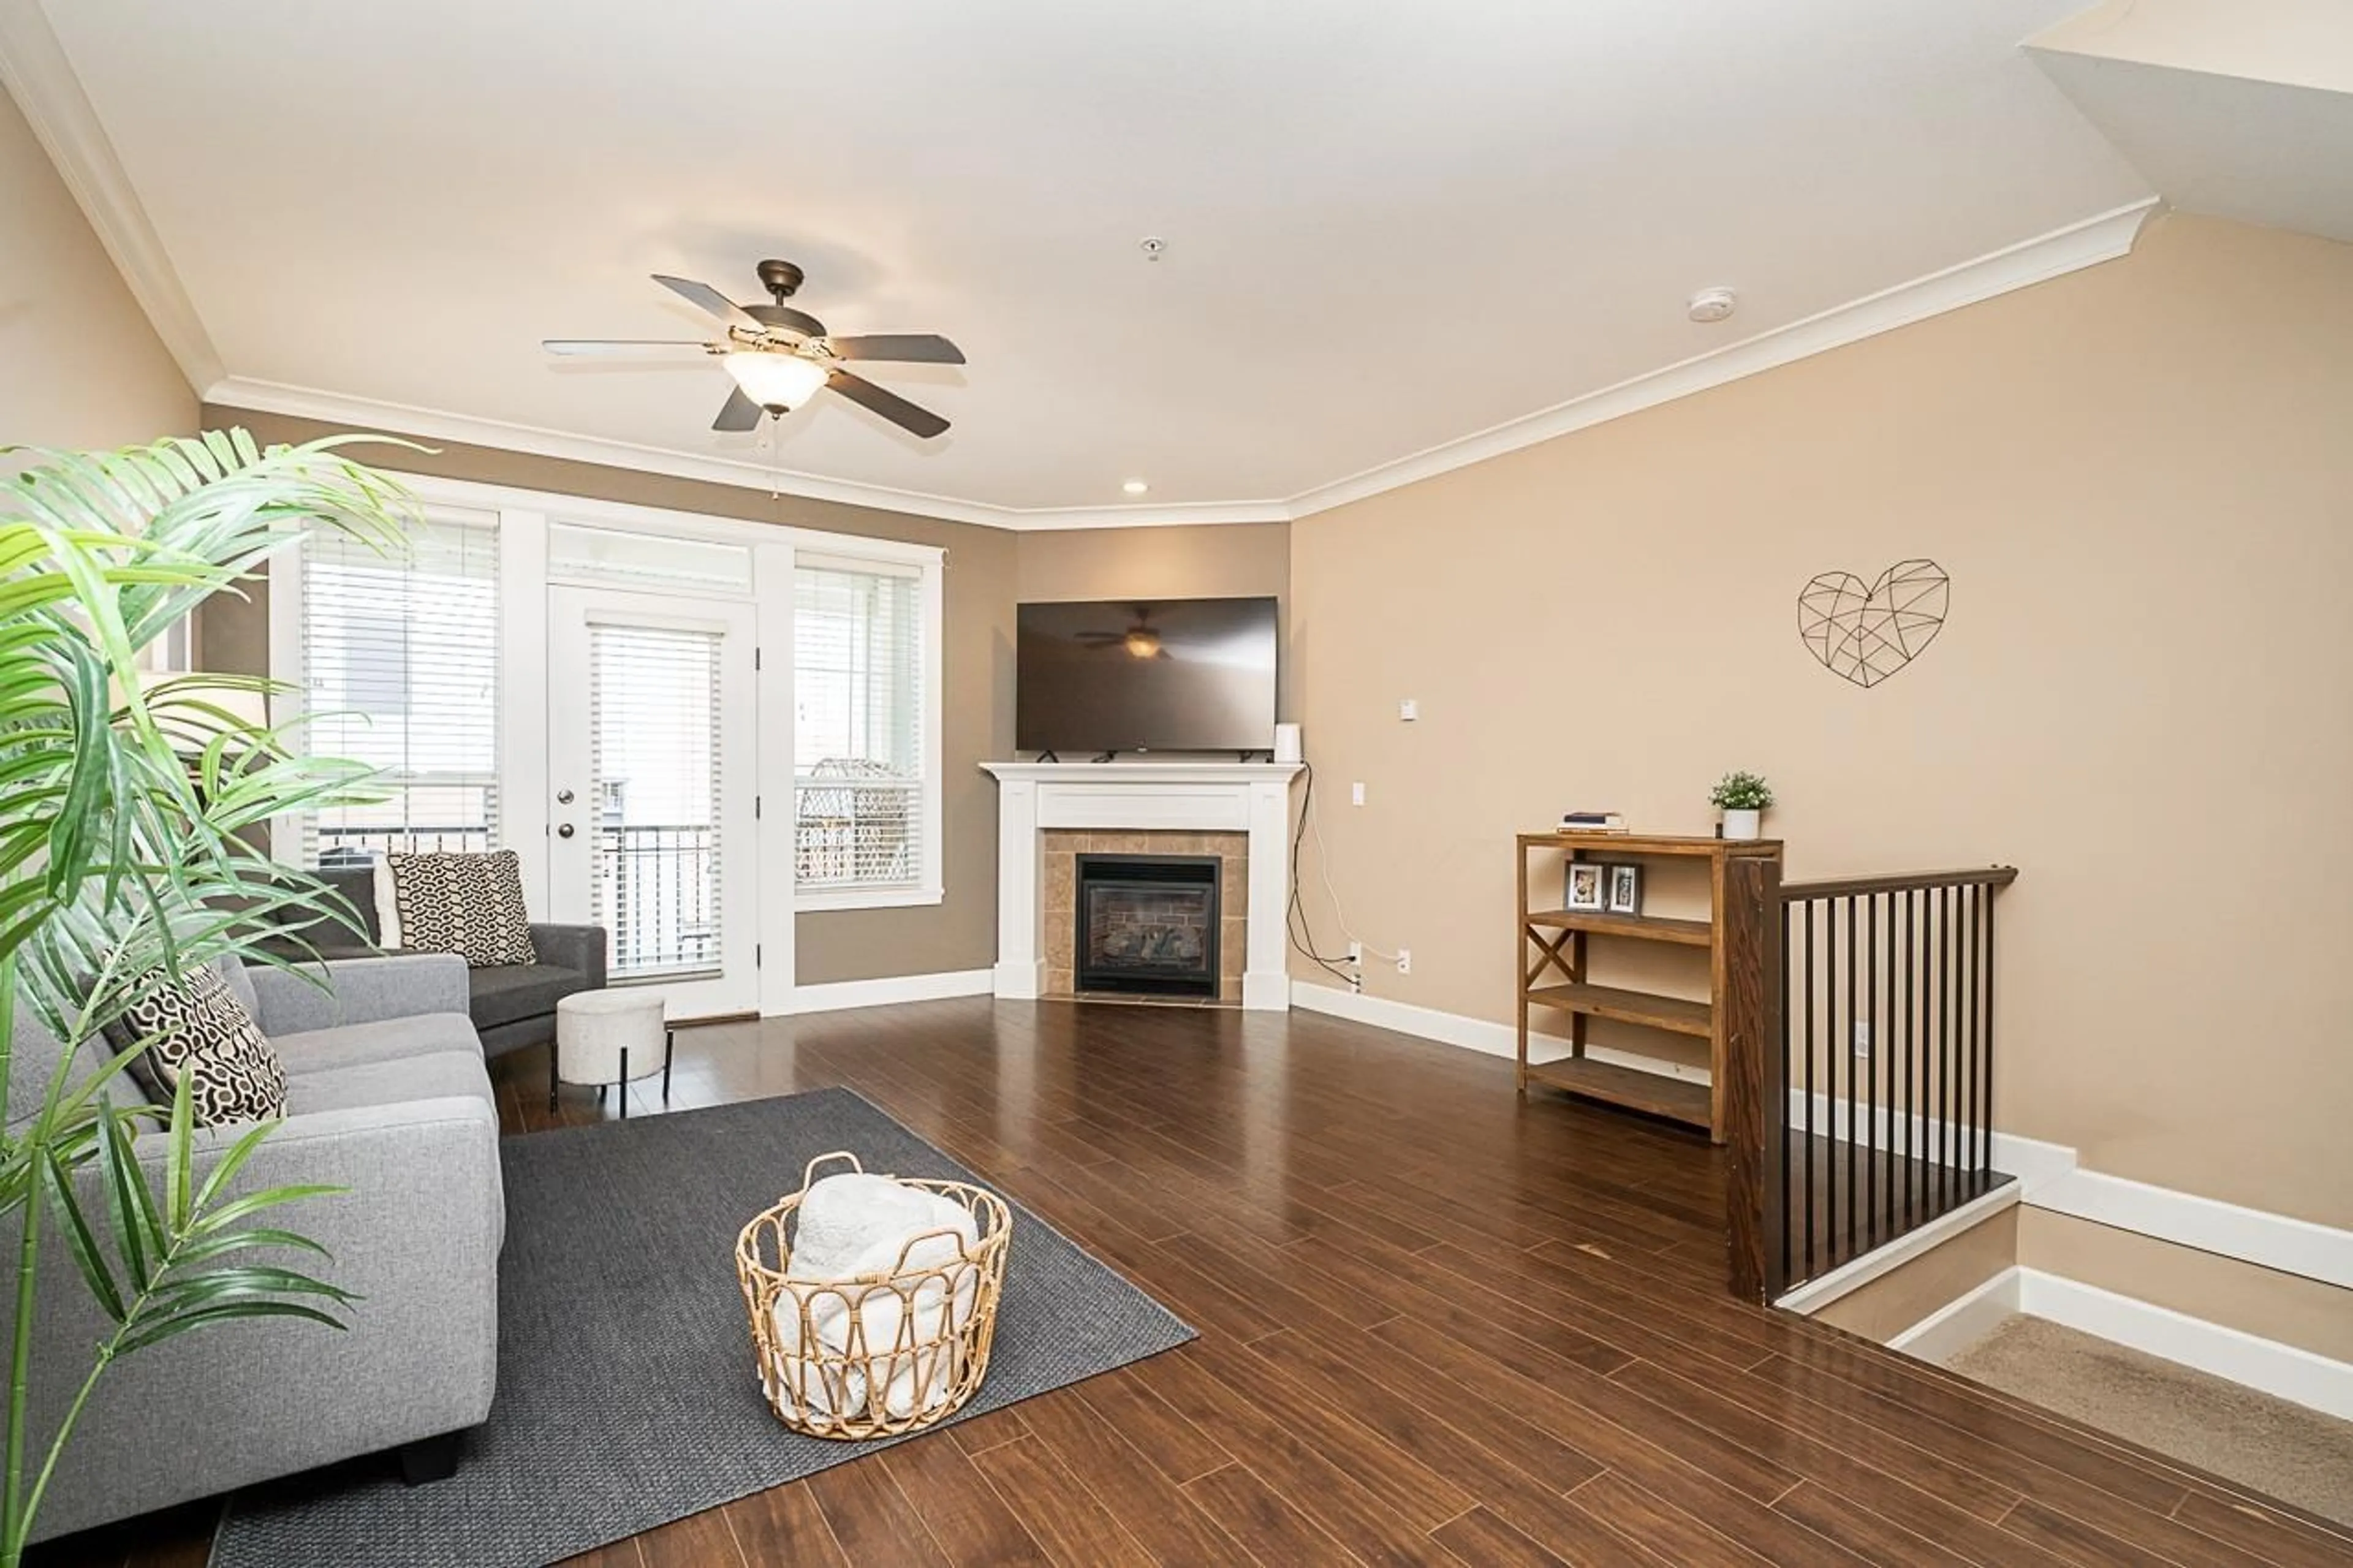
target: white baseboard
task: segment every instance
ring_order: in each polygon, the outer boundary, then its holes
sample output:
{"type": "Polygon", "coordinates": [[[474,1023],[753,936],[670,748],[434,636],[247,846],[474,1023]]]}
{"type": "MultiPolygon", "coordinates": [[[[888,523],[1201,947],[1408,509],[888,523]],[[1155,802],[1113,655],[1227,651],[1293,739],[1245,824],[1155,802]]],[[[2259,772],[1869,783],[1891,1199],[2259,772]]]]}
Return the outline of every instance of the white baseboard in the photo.
{"type": "Polygon", "coordinates": [[[2012,1265],[1887,1341],[1888,1347],[1940,1364],[1953,1354],[1997,1327],[2001,1321],[2021,1311],[2022,1268],[2012,1265]]]}
{"type": "MultiPolygon", "coordinates": [[[[2074,1148],[1996,1131],[1991,1152],[1993,1166],[2016,1177],[2024,1203],[2344,1288],[2353,1289],[2353,1232],[2082,1169],[2074,1148]]],[[[1495,1056],[1516,1056],[1516,1029],[1512,1026],[1296,980],[1292,984],[1293,1005],[1495,1056]]],[[[1710,1081],[1706,1069],[1595,1047],[1588,1051],[1595,1059],[1700,1082],[1710,1081]]],[[[1848,1109],[1819,1093],[1813,1097],[1814,1126],[1847,1125],[1848,1109]]],[[[1532,1038],[1531,1061],[1555,1061],[1567,1054],[1567,1043],[1548,1036],[1541,1047],[1532,1038]]],[[[1939,1124],[1916,1118],[1905,1131],[1915,1147],[1932,1147],[1939,1124]]],[[[1883,1108],[1875,1115],[1883,1147],[1900,1121],[1883,1108]]],[[[1790,1114],[1801,1120],[1807,1106],[1802,1091],[1791,1091],[1790,1114]]]]}
{"type": "Polygon", "coordinates": [[[1888,1340],[1888,1347],[1940,1365],[2013,1313],[2032,1316],[2165,1359],[2343,1419],[2353,1419],[2353,1365],[2040,1270],[2013,1267],[1888,1340]]]}
{"type": "MultiPolygon", "coordinates": [[[[1881,1149],[1919,1151],[1930,1163],[1944,1163],[1937,1156],[1944,1148],[1945,1123],[1924,1115],[1899,1116],[1889,1107],[1856,1103],[1818,1091],[1811,1095],[1811,1125],[1819,1135],[1848,1137],[1868,1131],[1881,1149]]],[[[2045,1185],[2077,1170],[2075,1149],[1996,1131],[1992,1138],[1990,1159],[1994,1168],[2016,1177],[2021,1190],[2031,1203],[2045,1185]]],[[[1807,1126],[1808,1097],[1801,1088],[1788,1090],[1788,1116],[1792,1126],[1807,1126]]]]}
{"type": "Polygon", "coordinates": [[[2092,1171],[2076,1169],[2029,1194],[2033,1205],[2353,1290],[2353,1232],[2092,1171]]]}
{"type": "Polygon", "coordinates": [[[2211,1373],[2342,1419],[2353,1419],[2353,1365],[2086,1284],[2031,1269],[2020,1270],[2019,1310],[2211,1373]]]}
{"type": "Polygon", "coordinates": [[[795,1015],[819,1013],[894,1004],[991,994],[995,977],[989,969],[982,969],[795,986],[792,1007],[795,1015]]]}
{"type": "Polygon", "coordinates": [[[2019,1186],[2013,1184],[1983,1194],[1776,1299],[1775,1306],[1808,1316],[1956,1237],[2003,1209],[2014,1206],[2021,1201],[2019,1186]]]}
{"type": "MultiPolygon", "coordinates": [[[[1392,1000],[1293,980],[1290,997],[1294,1006],[1506,1058],[1517,1058],[1516,1027],[1392,1000]]],[[[1587,1052],[1588,1058],[1693,1082],[1708,1083],[1713,1077],[1706,1068],[1591,1045],[1587,1052]]],[[[1571,1054],[1568,1042],[1556,1037],[1531,1034],[1530,1061],[1540,1063],[1560,1060],[1571,1054]]]]}

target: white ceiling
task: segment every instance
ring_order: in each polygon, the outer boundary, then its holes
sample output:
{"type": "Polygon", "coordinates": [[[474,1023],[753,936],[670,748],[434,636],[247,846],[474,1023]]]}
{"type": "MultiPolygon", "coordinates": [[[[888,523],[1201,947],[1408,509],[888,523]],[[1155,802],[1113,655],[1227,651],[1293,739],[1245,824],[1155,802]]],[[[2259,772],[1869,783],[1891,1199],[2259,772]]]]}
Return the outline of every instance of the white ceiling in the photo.
{"type": "Polygon", "coordinates": [[[413,0],[365,7],[303,0],[47,0],[46,18],[235,393],[263,383],[650,448],[681,459],[736,458],[841,481],[1012,509],[1119,507],[1126,478],[1148,479],[1150,508],[1282,500],[2145,199],[2150,188],[2018,49],[2083,0],[1593,0],[1536,6],[1523,0],[1201,0],[1184,5],[1075,0],[894,0],[887,5],[731,0],[413,0]],[[752,265],[765,255],[797,259],[809,279],[797,301],[838,331],[943,331],[964,346],[968,367],[877,367],[873,378],[941,411],[956,428],[923,444],[831,397],[785,421],[773,454],[707,428],[728,384],[708,363],[633,369],[548,363],[543,336],[701,336],[702,321],[646,279],[671,271],[757,300],[752,265]],[[1684,320],[1686,296],[1716,283],[1740,289],[1739,315],[1715,329],[1684,320]],[[1143,236],[1166,237],[1166,259],[1144,259],[1143,236]]]}
{"type": "Polygon", "coordinates": [[[2233,220],[2353,241],[2353,5],[2335,0],[2107,0],[2105,4],[2030,41],[2028,54],[2171,205],[2233,220]]]}

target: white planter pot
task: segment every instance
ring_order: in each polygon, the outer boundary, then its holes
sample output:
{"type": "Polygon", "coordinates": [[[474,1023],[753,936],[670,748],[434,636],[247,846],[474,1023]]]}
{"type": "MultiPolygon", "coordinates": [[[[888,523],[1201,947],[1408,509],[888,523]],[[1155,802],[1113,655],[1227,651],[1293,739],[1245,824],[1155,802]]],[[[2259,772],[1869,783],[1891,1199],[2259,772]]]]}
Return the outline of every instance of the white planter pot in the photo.
{"type": "Polygon", "coordinates": [[[1727,840],[1757,840],[1762,837],[1761,822],[1762,809],[1736,809],[1725,808],[1722,815],[1723,837],[1727,840]]]}

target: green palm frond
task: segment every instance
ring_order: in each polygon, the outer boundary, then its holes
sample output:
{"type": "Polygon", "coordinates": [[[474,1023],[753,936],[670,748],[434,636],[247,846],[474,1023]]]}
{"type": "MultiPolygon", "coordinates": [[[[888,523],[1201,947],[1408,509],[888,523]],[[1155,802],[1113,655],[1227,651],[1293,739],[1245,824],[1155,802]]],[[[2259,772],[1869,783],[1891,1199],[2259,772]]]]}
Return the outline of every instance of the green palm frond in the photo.
{"type": "Polygon", "coordinates": [[[296,732],[245,721],[225,697],[274,697],[282,688],[254,677],[147,675],[139,657],[208,596],[226,592],[308,531],[332,528],[391,554],[402,550],[414,503],[393,479],[338,454],[361,437],[264,448],[239,430],[98,454],[0,448],[25,466],[0,482],[0,1213],[21,1215],[0,1519],[0,1568],[18,1563],[41,1496],[90,1391],[112,1361],[216,1322],[273,1316],[339,1327],[349,1294],[280,1260],[318,1247],[291,1231],[249,1222],[271,1210],[326,1196],[327,1189],[291,1186],[235,1194],[235,1179],[273,1128],[254,1127],[196,1176],[193,1114],[184,1085],[173,1107],[117,1106],[107,1091],[141,1047],[132,1044],[76,1077],[74,1052],[47,1084],[18,1084],[11,1043],[18,1009],[57,1038],[85,1041],[121,1018],[151,973],[178,973],[225,958],[286,966],[281,934],[323,915],[357,927],[358,915],[317,879],[273,863],[248,841],[275,816],[371,798],[359,763],[306,755],[296,732]],[[37,1444],[26,1428],[29,1316],[45,1218],[112,1328],[37,1468],[26,1474],[37,1444]],[[160,1192],[133,1148],[159,1127],[165,1141],[160,1192]]]}

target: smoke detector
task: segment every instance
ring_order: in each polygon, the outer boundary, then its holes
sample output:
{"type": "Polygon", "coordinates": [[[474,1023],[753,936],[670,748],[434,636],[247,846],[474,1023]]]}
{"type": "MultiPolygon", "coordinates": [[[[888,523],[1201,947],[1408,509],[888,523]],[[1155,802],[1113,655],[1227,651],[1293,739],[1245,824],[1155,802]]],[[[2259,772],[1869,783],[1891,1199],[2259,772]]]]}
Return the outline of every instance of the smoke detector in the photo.
{"type": "Polygon", "coordinates": [[[1735,291],[1727,288],[1710,288],[1695,293],[1688,302],[1687,311],[1689,319],[1695,323],[1711,324],[1725,321],[1734,313],[1738,303],[1735,291]]]}

